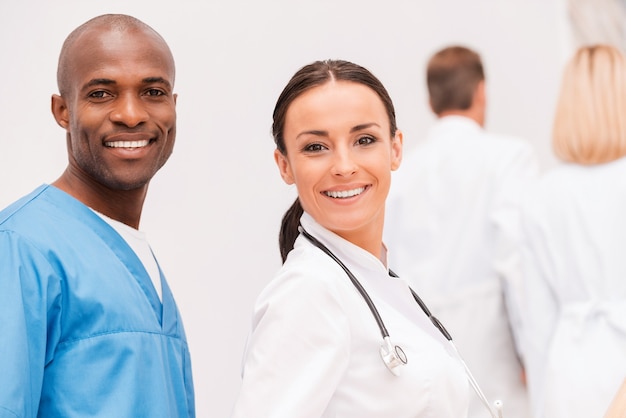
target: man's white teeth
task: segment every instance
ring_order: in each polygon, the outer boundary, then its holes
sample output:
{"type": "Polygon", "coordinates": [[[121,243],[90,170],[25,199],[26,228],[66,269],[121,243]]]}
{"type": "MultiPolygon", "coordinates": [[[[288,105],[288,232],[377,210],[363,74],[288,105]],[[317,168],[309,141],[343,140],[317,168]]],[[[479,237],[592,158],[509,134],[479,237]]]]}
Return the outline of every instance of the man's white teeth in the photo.
{"type": "Polygon", "coordinates": [[[356,189],[351,190],[339,191],[326,191],[325,194],[330,197],[335,198],[346,198],[355,196],[361,194],[365,189],[365,187],[361,187],[356,189]]]}
{"type": "Polygon", "coordinates": [[[108,147],[117,148],[139,148],[147,146],[149,144],[149,140],[142,140],[138,141],[121,141],[107,142],[104,144],[108,147]]]}

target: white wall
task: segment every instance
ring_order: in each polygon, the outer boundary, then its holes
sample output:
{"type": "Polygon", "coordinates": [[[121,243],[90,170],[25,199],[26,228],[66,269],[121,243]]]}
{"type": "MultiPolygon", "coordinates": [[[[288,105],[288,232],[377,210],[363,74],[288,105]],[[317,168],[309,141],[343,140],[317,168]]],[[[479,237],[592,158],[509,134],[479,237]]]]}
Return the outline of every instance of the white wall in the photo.
{"type": "Polygon", "coordinates": [[[270,133],[272,106],[285,83],[299,67],[316,59],[339,58],[351,60],[370,68],[388,88],[396,104],[399,126],[404,130],[407,147],[414,145],[433,121],[427,107],[423,69],[429,54],[449,43],[461,43],[479,50],[485,62],[488,80],[488,129],[520,136],[534,144],[545,169],[554,163],[549,146],[550,121],[564,53],[562,5],[559,0],[445,0],[368,0],[166,1],[153,0],[65,1],[3,0],[0,4],[0,98],[0,206],[4,206],[41,183],[54,181],[66,165],[64,133],[54,122],[49,110],[50,95],[56,92],[56,59],[65,36],[77,25],[98,14],[111,12],[132,14],[154,27],[169,43],[177,60],[178,139],[173,157],[152,182],[142,221],[180,305],[193,355],[198,417],[227,416],[238,390],[241,357],[254,299],[279,266],[277,235],[281,216],[296,195],[293,189],[282,184],[272,158],[273,142],[270,133]]]}

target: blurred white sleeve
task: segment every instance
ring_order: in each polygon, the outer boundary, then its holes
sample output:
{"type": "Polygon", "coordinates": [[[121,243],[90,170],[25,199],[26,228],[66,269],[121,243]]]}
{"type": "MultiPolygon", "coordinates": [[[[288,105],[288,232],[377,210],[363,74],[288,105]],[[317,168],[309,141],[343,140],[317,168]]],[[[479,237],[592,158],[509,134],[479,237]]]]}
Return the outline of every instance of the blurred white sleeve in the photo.
{"type": "Polygon", "coordinates": [[[540,213],[533,209],[536,200],[529,201],[522,213],[522,227],[523,235],[522,248],[523,284],[521,296],[521,330],[520,334],[522,353],[526,369],[527,383],[532,410],[537,418],[542,417],[546,365],[549,352],[549,348],[557,318],[557,300],[550,285],[550,278],[554,276],[554,271],[549,239],[544,228],[541,227],[541,220],[540,213]]]}
{"type": "Polygon", "coordinates": [[[538,177],[538,162],[531,146],[520,142],[519,147],[510,159],[502,162],[503,166],[494,180],[498,183],[498,192],[492,215],[492,220],[495,226],[495,252],[494,267],[501,281],[508,316],[517,351],[521,354],[520,349],[521,309],[524,277],[522,273],[521,244],[520,206],[525,196],[533,187],[538,177]]]}

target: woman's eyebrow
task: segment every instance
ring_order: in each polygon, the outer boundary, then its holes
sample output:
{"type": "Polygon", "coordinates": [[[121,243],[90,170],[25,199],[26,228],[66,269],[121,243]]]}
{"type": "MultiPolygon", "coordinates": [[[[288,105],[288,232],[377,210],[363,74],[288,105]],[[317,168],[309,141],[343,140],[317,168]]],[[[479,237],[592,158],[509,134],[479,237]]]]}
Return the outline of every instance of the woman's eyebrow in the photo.
{"type": "Polygon", "coordinates": [[[376,124],[378,123],[368,123],[357,125],[350,130],[351,133],[369,128],[375,126],[380,128],[380,125],[376,124]]]}
{"type": "Polygon", "coordinates": [[[299,133],[296,137],[296,139],[304,135],[312,135],[322,137],[326,137],[329,135],[328,131],[318,130],[307,130],[309,131],[304,131],[299,133]]]}

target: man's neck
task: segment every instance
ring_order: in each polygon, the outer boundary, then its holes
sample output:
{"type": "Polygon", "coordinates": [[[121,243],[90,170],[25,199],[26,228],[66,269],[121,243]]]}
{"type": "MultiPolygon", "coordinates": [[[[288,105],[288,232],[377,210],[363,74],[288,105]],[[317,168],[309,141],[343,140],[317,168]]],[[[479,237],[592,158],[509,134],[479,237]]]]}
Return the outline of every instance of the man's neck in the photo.
{"type": "Polygon", "coordinates": [[[99,183],[91,182],[85,182],[73,176],[69,175],[67,169],[52,185],[67,193],[94,210],[116,220],[132,227],[138,229],[144,201],[147,194],[147,185],[138,189],[128,190],[113,190],[99,183]]]}
{"type": "Polygon", "coordinates": [[[484,116],[484,112],[481,112],[474,108],[470,108],[466,110],[457,110],[459,109],[451,110],[446,110],[439,113],[436,117],[441,118],[447,116],[460,116],[468,118],[474,121],[482,127],[484,128],[485,117],[484,116]]]}

